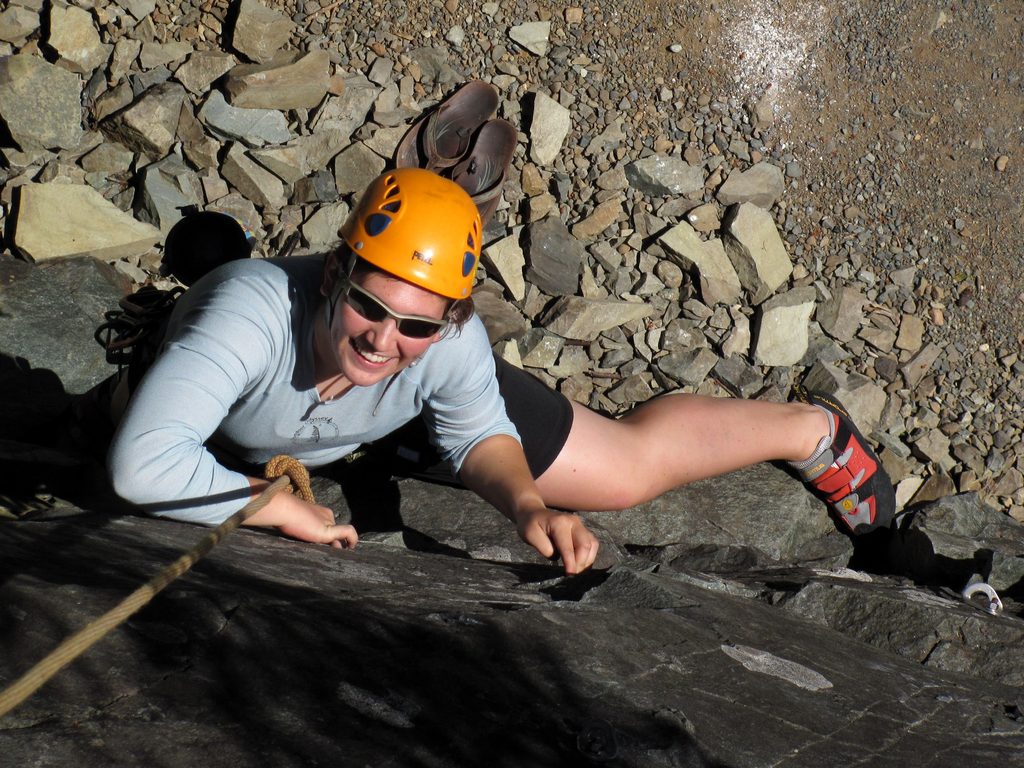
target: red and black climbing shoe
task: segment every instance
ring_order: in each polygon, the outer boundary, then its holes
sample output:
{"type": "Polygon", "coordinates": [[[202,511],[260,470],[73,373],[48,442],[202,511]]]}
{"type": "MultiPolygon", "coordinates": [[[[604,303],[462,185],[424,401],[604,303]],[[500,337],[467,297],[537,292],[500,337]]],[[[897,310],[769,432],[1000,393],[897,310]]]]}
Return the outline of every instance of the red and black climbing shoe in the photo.
{"type": "Polygon", "coordinates": [[[833,421],[833,438],[831,444],[825,447],[811,460],[793,465],[803,481],[816,496],[829,504],[843,526],[857,536],[890,526],[895,512],[895,494],[893,486],[874,451],[856,428],[847,410],[836,399],[824,394],[811,392],[798,386],[793,389],[792,400],[817,406],[826,411],[833,421]]]}

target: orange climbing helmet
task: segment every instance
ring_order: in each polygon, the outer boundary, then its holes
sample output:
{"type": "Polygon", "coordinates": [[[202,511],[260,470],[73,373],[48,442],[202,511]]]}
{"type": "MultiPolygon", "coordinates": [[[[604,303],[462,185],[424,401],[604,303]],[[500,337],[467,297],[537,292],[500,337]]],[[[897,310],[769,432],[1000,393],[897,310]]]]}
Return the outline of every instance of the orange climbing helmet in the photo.
{"type": "Polygon", "coordinates": [[[341,229],[341,235],[356,256],[386,272],[432,292],[454,299],[462,299],[470,296],[481,249],[481,220],[475,205],[467,192],[456,183],[431,171],[418,168],[400,168],[385,172],[369,185],[341,229]]]}

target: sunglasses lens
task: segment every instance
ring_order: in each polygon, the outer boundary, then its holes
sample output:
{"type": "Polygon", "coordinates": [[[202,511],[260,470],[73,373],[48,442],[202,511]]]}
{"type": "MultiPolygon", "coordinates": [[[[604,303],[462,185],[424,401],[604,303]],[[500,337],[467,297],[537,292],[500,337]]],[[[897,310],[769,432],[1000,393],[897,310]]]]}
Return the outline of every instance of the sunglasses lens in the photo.
{"type": "Polygon", "coordinates": [[[441,328],[441,324],[418,320],[404,319],[398,322],[398,329],[401,334],[411,338],[426,338],[437,332],[441,328]]]}
{"type": "Polygon", "coordinates": [[[368,321],[376,323],[381,322],[388,317],[395,317],[396,325],[398,332],[408,337],[420,339],[429,337],[438,332],[447,325],[446,321],[432,321],[427,319],[403,318],[395,315],[375,297],[354,284],[350,284],[345,295],[345,301],[355,312],[368,321]]]}
{"type": "Polygon", "coordinates": [[[350,289],[346,297],[347,302],[355,312],[370,322],[381,322],[389,315],[385,307],[371,297],[357,290],[350,289]]]}

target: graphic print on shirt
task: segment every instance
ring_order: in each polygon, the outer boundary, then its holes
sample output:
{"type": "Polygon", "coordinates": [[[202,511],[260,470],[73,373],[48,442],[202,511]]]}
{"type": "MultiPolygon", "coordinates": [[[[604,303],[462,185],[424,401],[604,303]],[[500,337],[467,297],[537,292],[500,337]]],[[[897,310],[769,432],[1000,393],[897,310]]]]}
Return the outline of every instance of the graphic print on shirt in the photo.
{"type": "Polygon", "coordinates": [[[319,443],[323,440],[339,437],[340,432],[332,417],[311,417],[304,421],[302,426],[292,435],[292,442],[299,444],[319,443]]]}

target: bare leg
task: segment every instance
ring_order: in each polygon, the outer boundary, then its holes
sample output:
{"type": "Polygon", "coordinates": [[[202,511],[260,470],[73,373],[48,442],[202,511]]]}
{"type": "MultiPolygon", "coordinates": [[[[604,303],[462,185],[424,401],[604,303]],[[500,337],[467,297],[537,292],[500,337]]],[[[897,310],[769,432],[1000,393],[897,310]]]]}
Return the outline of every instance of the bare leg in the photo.
{"type": "Polygon", "coordinates": [[[537,481],[545,501],[551,506],[579,510],[621,509],[647,501],[672,488],[767,460],[799,461],[810,457],[821,438],[829,433],[828,418],[820,409],[800,403],[777,403],[672,393],[652,400],[618,419],[610,419],[574,402],[574,422],[566,444],[555,461],[537,481]]]}

